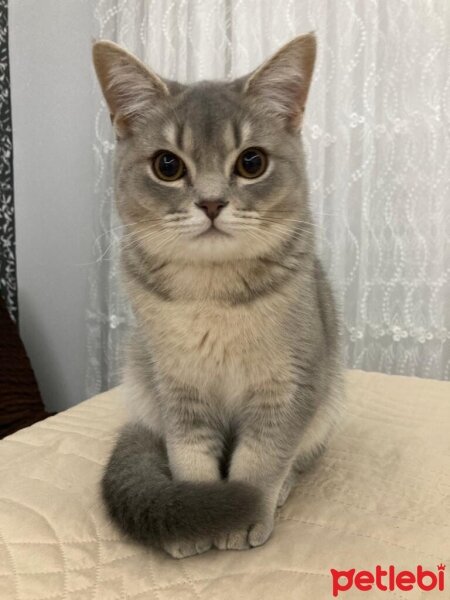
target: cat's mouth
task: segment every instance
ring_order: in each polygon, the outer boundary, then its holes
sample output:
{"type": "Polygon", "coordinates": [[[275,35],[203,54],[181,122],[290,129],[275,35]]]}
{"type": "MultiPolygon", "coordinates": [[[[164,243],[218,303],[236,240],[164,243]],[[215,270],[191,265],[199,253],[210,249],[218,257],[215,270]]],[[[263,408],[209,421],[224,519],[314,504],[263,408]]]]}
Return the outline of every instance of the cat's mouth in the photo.
{"type": "Polygon", "coordinates": [[[203,238],[208,237],[231,237],[231,235],[223,230],[218,228],[213,222],[208,228],[196,236],[194,236],[198,238],[201,237],[203,238]]]}

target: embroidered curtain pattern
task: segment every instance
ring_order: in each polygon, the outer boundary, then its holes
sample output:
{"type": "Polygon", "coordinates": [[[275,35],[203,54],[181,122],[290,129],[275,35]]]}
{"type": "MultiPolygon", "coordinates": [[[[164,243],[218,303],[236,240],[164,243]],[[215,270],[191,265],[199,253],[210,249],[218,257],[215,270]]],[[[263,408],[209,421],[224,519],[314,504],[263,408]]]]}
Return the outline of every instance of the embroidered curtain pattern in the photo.
{"type": "MultiPolygon", "coordinates": [[[[247,73],[281,45],[297,34],[315,30],[318,37],[318,57],[303,130],[310,181],[310,199],[315,221],[319,251],[332,280],[343,315],[342,339],[347,367],[444,379],[450,379],[450,43],[450,3],[446,0],[403,0],[387,1],[268,0],[96,0],[94,37],[111,39],[128,48],[165,77],[187,81],[205,78],[230,78],[247,73]]],[[[95,263],[91,275],[91,295],[88,315],[89,341],[88,394],[115,384],[120,370],[122,345],[131,316],[120,288],[116,247],[121,230],[113,209],[111,162],[114,145],[107,109],[97,93],[98,108],[93,149],[98,175],[94,188],[99,212],[95,263]]]]}

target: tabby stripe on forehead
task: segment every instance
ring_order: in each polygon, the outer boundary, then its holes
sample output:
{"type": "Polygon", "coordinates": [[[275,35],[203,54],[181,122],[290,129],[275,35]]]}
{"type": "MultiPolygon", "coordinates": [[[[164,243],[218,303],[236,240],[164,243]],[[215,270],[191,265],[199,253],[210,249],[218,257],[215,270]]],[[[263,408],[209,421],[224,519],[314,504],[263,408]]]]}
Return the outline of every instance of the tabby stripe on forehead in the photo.
{"type": "Polygon", "coordinates": [[[241,133],[240,128],[237,122],[233,121],[232,124],[234,139],[235,147],[236,149],[240,147],[242,142],[241,133]]]}
{"type": "Polygon", "coordinates": [[[184,123],[178,123],[178,126],[176,134],[176,140],[178,148],[185,150],[183,143],[184,131],[185,127],[184,123]]]}
{"type": "Polygon", "coordinates": [[[245,143],[248,138],[250,137],[251,131],[251,126],[249,122],[245,120],[242,124],[240,131],[241,139],[241,143],[245,143]]]}
{"type": "Polygon", "coordinates": [[[169,142],[170,144],[175,145],[177,141],[177,134],[178,134],[176,126],[173,122],[169,122],[164,126],[163,130],[163,134],[169,142]]]}
{"type": "Polygon", "coordinates": [[[194,144],[193,143],[193,133],[191,127],[188,125],[184,125],[183,127],[181,144],[180,146],[183,150],[184,152],[188,153],[192,153],[194,144]]]}

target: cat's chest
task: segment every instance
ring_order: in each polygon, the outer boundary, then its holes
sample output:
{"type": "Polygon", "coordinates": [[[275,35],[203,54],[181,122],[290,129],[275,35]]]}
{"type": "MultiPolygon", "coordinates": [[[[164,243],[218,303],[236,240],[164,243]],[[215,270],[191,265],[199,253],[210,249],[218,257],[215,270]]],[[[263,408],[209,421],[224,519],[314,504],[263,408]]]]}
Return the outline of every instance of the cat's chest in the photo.
{"type": "Polygon", "coordinates": [[[254,385],[270,377],[280,366],[284,359],[284,352],[280,322],[276,319],[267,317],[267,307],[254,305],[229,308],[185,304],[181,306],[166,307],[153,316],[151,326],[158,363],[163,370],[175,374],[177,378],[186,383],[212,393],[224,394],[228,397],[242,394],[254,385]]]}

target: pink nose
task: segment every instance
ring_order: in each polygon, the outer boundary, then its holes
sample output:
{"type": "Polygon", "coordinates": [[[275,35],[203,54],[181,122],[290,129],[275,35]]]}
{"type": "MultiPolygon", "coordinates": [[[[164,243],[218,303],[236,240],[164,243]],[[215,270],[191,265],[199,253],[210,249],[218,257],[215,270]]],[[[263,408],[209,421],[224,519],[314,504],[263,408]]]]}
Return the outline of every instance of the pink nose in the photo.
{"type": "Polygon", "coordinates": [[[222,200],[202,200],[195,203],[199,208],[204,211],[207,216],[213,221],[219,214],[222,209],[229,203],[222,200]]]}

